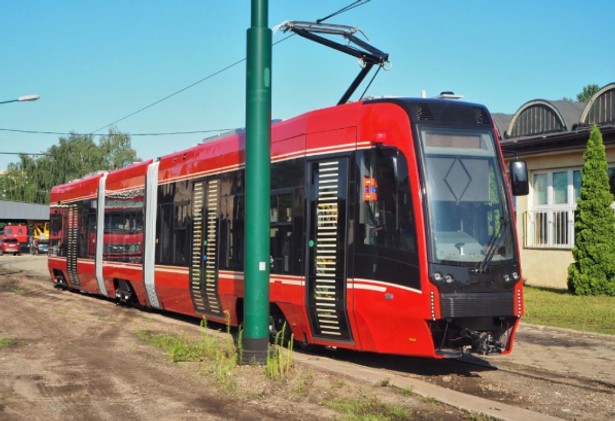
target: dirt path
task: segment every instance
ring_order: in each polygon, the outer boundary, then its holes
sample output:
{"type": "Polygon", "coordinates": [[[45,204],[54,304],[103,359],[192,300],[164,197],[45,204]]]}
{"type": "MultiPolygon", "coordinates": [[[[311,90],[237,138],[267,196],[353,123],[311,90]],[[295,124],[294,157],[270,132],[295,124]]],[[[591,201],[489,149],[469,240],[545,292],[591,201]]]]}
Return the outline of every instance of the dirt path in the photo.
{"type": "MultiPolygon", "coordinates": [[[[301,367],[292,385],[286,388],[254,384],[257,377],[247,367],[239,377],[247,385],[240,394],[223,391],[210,376],[204,375],[198,363],[173,364],[162,352],[143,343],[134,333],[147,330],[194,335],[200,331],[195,324],[154,313],[116,306],[107,300],[53,289],[48,279],[44,256],[3,256],[0,262],[0,338],[11,338],[11,344],[0,345],[0,420],[104,420],[127,419],[143,420],[262,419],[329,419],[341,417],[339,413],[324,405],[325,401],[339,398],[340,393],[363,393],[412,408],[412,419],[458,419],[467,416],[462,411],[411,395],[403,394],[374,383],[357,383],[320,371],[308,373],[301,367]],[[21,271],[7,270],[6,264],[21,271]]],[[[615,336],[582,333],[522,324],[514,352],[508,356],[490,356],[480,360],[493,366],[489,369],[460,365],[454,362],[343,352],[323,353],[324,357],[358,363],[360,367],[383,369],[410,378],[562,419],[615,419],[615,336]],[[538,378],[550,373],[560,381],[555,383],[538,378]],[[523,371],[531,376],[516,376],[513,371],[523,371]],[[578,380],[582,388],[567,384],[578,380]],[[595,385],[587,384],[584,379],[595,381],[595,385]]]]}
{"type": "Polygon", "coordinates": [[[7,270],[8,260],[0,261],[0,341],[9,339],[9,343],[0,343],[0,420],[14,421],[19,420],[211,420],[221,419],[246,420],[307,420],[338,419],[344,414],[330,404],[337,400],[349,398],[370,403],[373,399],[408,409],[411,419],[432,419],[453,420],[464,418],[467,414],[459,410],[423,400],[412,394],[402,394],[382,385],[355,382],[343,375],[329,374],[297,365],[292,377],[283,383],[266,380],[262,367],[238,367],[235,376],[237,388],[219,384],[204,363],[172,363],[164,353],[138,339],[136,332],[146,330],[195,338],[202,334],[198,324],[155,313],[117,306],[107,300],[72,292],[55,290],[45,275],[44,260],[37,256],[15,257],[10,266],[24,271],[7,270]]]}
{"type": "MultiPolygon", "coordinates": [[[[231,413],[233,419],[269,419],[277,419],[277,414],[260,408],[238,407],[235,399],[224,397],[195,370],[173,364],[160,352],[136,340],[134,332],[139,329],[156,329],[160,316],[141,317],[138,310],[117,308],[108,302],[65,292],[50,290],[40,291],[25,289],[22,283],[4,280],[0,284],[0,337],[11,337],[17,342],[0,350],[0,419],[132,419],[228,419],[231,413]]],[[[38,281],[37,286],[49,288],[38,281]]],[[[173,320],[163,322],[169,325],[173,320]]]]}

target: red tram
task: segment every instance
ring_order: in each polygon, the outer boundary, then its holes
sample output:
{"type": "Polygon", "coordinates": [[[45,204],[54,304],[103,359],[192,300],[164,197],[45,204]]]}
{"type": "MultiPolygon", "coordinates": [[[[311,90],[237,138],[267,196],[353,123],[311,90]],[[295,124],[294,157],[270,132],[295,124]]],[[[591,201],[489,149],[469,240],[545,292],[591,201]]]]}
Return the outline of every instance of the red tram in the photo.
{"type": "MultiPolygon", "coordinates": [[[[286,321],[298,342],[383,353],[441,358],[461,355],[464,351],[510,353],[517,325],[523,313],[523,293],[511,194],[527,191],[527,174],[523,164],[514,167],[509,186],[492,118],[484,106],[443,99],[375,98],[314,111],[272,126],[270,241],[270,311],[273,328],[286,321]]],[[[51,193],[51,228],[49,270],[54,283],[65,288],[98,294],[142,306],[223,322],[227,311],[234,327],[243,321],[244,183],[245,141],[242,131],[207,140],[194,148],[54,187],[51,193]]]]}

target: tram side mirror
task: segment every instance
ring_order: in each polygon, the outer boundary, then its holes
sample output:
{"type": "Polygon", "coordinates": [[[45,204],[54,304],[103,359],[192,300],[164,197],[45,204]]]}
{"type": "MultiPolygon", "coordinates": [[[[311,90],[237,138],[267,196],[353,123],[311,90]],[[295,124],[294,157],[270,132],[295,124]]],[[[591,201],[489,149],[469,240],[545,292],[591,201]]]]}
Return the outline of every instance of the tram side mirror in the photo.
{"type": "Polygon", "coordinates": [[[395,185],[400,186],[404,184],[407,180],[408,176],[408,168],[406,165],[406,160],[397,152],[390,157],[391,161],[391,165],[393,169],[393,176],[395,179],[395,185]]]}
{"type": "Polygon", "coordinates": [[[509,163],[509,170],[512,193],[515,196],[521,196],[528,195],[529,191],[529,186],[527,165],[525,161],[520,161],[516,160],[509,163]]]}

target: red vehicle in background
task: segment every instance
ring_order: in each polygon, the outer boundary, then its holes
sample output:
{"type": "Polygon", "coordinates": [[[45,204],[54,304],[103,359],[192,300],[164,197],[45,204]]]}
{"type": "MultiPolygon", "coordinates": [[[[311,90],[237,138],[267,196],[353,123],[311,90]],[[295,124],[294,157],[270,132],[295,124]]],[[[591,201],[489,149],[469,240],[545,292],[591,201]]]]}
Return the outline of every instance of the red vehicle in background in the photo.
{"type": "Polygon", "coordinates": [[[5,238],[0,240],[0,255],[6,254],[20,255],[21,253],[20,246],[20,242],[15,238],[5,238]]]}
{"type": "Polygon", "coordinates": [[[24,244],[28,244],[28,230],[26,225],[21,224],[19,225],[7,225],[4,227],[3,234],[6,239],[12,238],[16,239],[19,243],[24,244]]]}

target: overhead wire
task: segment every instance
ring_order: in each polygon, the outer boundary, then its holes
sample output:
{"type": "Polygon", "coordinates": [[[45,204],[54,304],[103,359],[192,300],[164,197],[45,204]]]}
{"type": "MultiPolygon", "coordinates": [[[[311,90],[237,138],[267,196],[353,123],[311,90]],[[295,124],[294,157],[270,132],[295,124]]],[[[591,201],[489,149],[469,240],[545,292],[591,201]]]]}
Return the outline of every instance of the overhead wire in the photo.
{"type": "MultiPolygon", "coordinates": [[[[81,136],[107,136],[108,133],[101,134],[89,133],[65,132],[47,131],[31,130],[0,128],[0,131],[19,133],[30,134],[53,135],[68,136],[72,135],[81,136]]],[[[230,131],[232,128],[221,128],[219,129],[198,130],[190,131],[159,132],[137,133],[130,133],[130,136],[160,136],[175,135],[198,134],[230,131]]]]}
{"type": "MultiPolygon", "coordinates": [[[[123,117],[92,131],[90,134],[94,134],[99,131],[114,125],[146,110],[183,92],[232,68],[246,61],[246,57],[237,61],[193,83],[170,94],[143,107],[123,117]]],[[[325,17],[317,20],[316,22],[320,23],[333,17],[363,5],[372,0],[357,0],[352,3],[325,17]]],[[[272,44],[272,47],[277,45],[291,38],[295,34],[292,34],[272,44]]]]}

